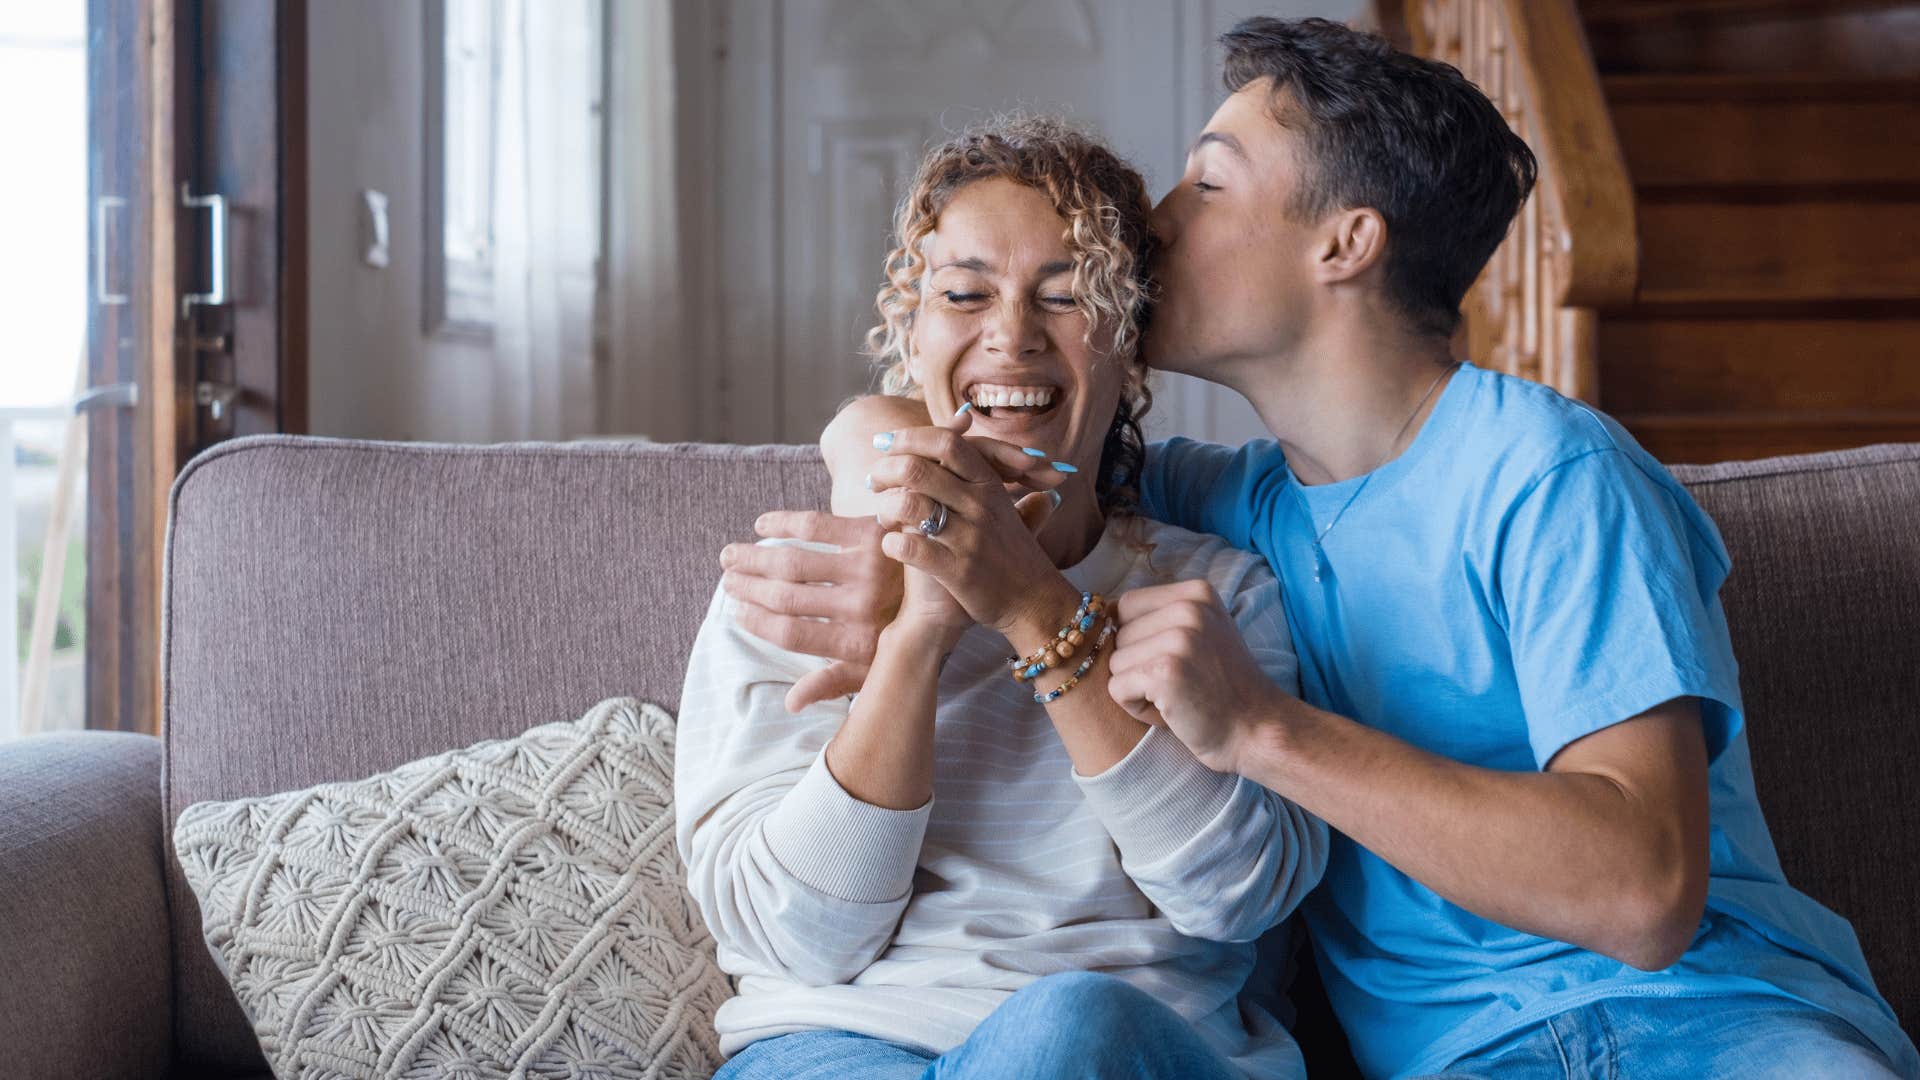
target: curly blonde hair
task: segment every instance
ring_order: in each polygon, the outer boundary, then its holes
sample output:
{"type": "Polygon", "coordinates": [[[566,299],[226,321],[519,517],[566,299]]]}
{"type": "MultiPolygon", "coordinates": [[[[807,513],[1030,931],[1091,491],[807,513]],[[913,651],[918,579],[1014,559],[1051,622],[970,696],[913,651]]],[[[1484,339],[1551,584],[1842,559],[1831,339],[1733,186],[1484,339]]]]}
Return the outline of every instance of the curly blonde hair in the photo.
{"type": "Polygon", "coordinates": [[[1088,341],[1101,329],[1111,333],[1110,356],[1122,366],[1124,382],[1119,405],[1106,439],[1095,484],[1102,511],[1131,510],[1138,502],[1137,480],[1145,451],[1139,421],[1151,408],[1152,395],[1139,354],[1139,339],[1147,321],[1152,293],[1148,267],[1152,252],[1151,205],[1142,176],[1113,151],[1090,136],[1055,118],[1014,114],[993,118],[931,149],[923,159],[898,210],[894,227],[895,245],[884,260],[885,281],[875,300],[882,322],[867,333],[867,351],[879,369],[881,392],[897,396],[920,396],[908,365],[909,335],[919,306],[928,263],[923,247],[946,207],[962,189],[980,180],[1005,179],[1042,192],[1067,224],[1065,239],[1073,265],[1071,291],[1078,309],[1088,322],[1088,341]]]}

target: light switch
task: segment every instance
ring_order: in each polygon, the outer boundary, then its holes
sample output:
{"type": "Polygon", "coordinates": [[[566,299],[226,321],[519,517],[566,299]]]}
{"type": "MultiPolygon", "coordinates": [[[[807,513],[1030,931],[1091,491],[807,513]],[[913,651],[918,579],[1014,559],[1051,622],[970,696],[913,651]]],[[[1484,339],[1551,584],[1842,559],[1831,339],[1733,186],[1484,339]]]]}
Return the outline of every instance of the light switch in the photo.
{"type": "Polygon", "coordinates": [[[378,268],[387,268],[390,264],[388,206],[388,198],[382,191],[362,190],[362,235],[364,243],[363,260],[367,265],[378,268]]]}

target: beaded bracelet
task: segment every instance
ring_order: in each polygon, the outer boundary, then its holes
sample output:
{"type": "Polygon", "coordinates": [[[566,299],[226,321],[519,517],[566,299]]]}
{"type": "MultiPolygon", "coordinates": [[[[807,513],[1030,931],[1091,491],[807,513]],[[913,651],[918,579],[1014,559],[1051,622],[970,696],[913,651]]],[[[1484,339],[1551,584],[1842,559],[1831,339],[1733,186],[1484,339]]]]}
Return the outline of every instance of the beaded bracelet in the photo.
{"type": "Polygon", "coordinates": [[[1058,631],[1055,636],[1025,658],[1014,656],[1008,658],[1010,673],[1016,681],[1030,681],[1044,671],[1052,669],[1072,656],[1084,641],[1086,634],[1105,610],[1104,598],[1100,594],[1083,592],[1080,605],[1069,622],[1058,631]]]}
{"type": "Polygon", "coordinates": [[[1044,693],[1037,692],[1033,695],[1035,702],[1044,705],[1049,704],[1075,687],[1082,676],[1089,671],[1097,659],[1103,646],[1117,628],[1117,620],[1108,619],[1085,658],[1072,675],[1060,685],[1044,693]]]}
{"type": "Polygon", "coordinates": [[[1104,607],[1104,600],[1095,592],[1082,592],[1078,610],[1073,612],[1073,617],[1039,648],[1026,657],[1005,657],[1014,674],[1014,678],[1029,678],[1058,665],[1078,648],[1087,628],[1080,623],[1091,623],[1091,616],[1104,607]],[[1068,642],[1068,650],[1060,652],[1060,642],[1068,642]]]}

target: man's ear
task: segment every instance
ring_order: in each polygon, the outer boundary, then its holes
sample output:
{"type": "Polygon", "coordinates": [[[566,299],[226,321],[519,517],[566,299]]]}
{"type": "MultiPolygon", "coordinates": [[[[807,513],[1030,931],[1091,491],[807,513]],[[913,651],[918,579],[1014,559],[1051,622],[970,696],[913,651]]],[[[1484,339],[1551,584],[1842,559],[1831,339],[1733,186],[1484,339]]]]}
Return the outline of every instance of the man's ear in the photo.
{"type": "Polygon", "coordinates": [[[1384,260],[1387,241],[1386,223],[1378,211],[1372,208],[1364,207],[1337,212],[1324,224],[1318,253],[1317,276],[1323,284],[1352,280],[1362,275],[1384,260]]]}

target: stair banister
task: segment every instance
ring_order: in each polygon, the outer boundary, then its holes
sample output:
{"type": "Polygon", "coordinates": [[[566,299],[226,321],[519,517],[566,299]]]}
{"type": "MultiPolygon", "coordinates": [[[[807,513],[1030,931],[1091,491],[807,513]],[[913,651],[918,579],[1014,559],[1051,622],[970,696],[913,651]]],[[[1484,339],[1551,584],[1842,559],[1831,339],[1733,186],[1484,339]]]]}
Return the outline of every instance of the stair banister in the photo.
{"type": "Polygon", "coordinates": [[[1568,395],[1598,404],[1596,310],[1631,303],[1639,269],[1633,188],[1574,0],[1408,0],[1406,22],[1416,51],[1455,65],[1491,98],[1539,159],[1539,184],[1469,295],[1465,306],[1467,355],[1479,363],[1543,382],[1568,395]]]}

